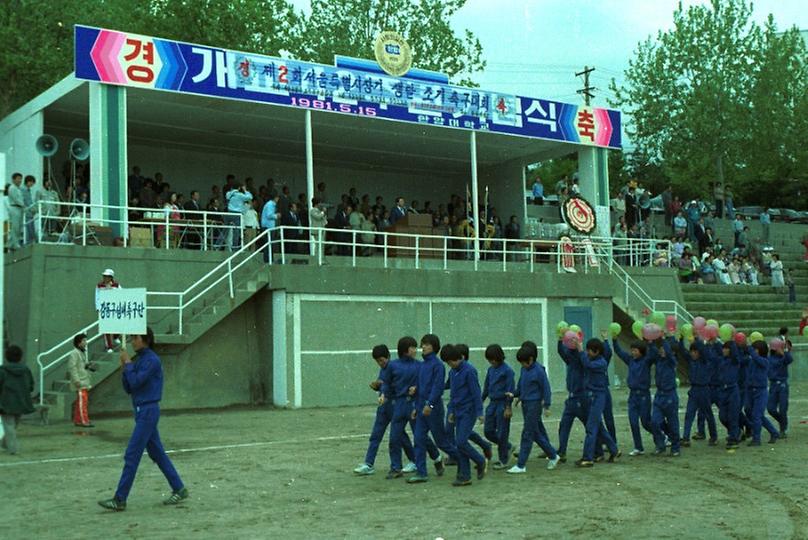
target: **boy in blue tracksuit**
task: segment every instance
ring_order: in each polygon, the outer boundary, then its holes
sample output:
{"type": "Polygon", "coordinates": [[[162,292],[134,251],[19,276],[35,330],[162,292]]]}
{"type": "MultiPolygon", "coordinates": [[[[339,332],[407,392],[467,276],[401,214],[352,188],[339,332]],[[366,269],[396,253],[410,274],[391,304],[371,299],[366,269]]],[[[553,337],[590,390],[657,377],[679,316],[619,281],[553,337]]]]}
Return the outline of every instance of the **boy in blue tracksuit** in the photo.
{"type": "MultiPolygon", "coordinates": [[[[385,399],[380,391],[389,366],[390,353],[388,347],[384,344],[373,347],[371,355],[380,369],[378,378],[370,383],[371,389],[379,393],[379,402],[364,462],[354,469],[354,473],[361,475],[370,475],[375,473],[374,464],[377,453],[385,432],[392,419],[393,413],[393,402],[385,399]]],[[[402,448],[411,462],[401,470],[406,472],[409,466],[410,471],[414,470],[414,452],[409,437],[404,433],[402,441],[402,448]]]]}
{"type": "Polygon", "coordinates": [[[162,445],[157,428],[160,416],[159,403],[162,397],[163,373],[160,359],[152,349],[154,342],[154,334],[148,327],[146,334],[132,336],[132,345],[136,354],[131,359],[124,346],[121,350],[120,357],[122,372],[122,383],[125,391],[130,394],[135,413],[135,426],[124,455],[124,467],[114,498],[98,502],[100,506],[110,510],[123,511],[137,471],[144,449],[157,465],[171,486],[172,494],[162,502],[167,505],[176,505],[189,497],[188,492],[162,445]]]}
{"type": "Polygon", "coordinates": [[[651,400],[650,391],[652,359],[648,353],[646,344],[641,341],[636,341],[631,344],[630,353],[623,351],[617,340],[613,339],[614,350],[628,367],[628,374],[627,383],[629,388],[628,411],[628,416],[634,444],[634,449],[630,452],[630,456],[638,456],[644,454],[644,447],[640,430],[640,424],[649,433],[653,434],[651,422],[651,400]]]}
{"type": "MultiPolygon", "coordinates": [[[[492,445],[476,432],[472,429],[469,440],[480,447],[487,461],[492,458],[492,445]]],[[[455,424],[449,421],[452,412],[449,406],[447,412],[445,429],[448,441],[456,446],[455,434],[456,428],[455,424]]],[[[454,347],[459,351],[464,362],[469,362],[469,349],[467,344],[455,344],[454,347]]],[[[444,389],[450,390],[451,380],[455,371],[450,368],[444,389]]],[[[448,461],[444,464],[451,465],[455,463],[448,461]]],[[[469,364],[473,370],[477,371],[472,364],[469,364]]]]}
{"type": "Polygon", "coordinates": [[[711,442],[717,439],[717,434],[715,420],[711,406],[709,384],[712,368],[702,353],[705,345],[698,338],[687,348],[683,337],[679,342],[679,350],[687,362],[690,384],[686,409],[684,431],[681,446],[690,447],[690,436],[693,423],[697,413],[701,414],[706,420],[711,442]]]}
{"type": "MultiPolygon", "coordinates": [[[[386,479],[400,478],[403,474],[402,461],[402,451],[406,434],[405,430],[407,423],[415,432],[414,407],[415,401],[413,397],[418,381],[420,363],[414,359],[417,349],[417,344],[414,338],[406,336],[399,340],[397,350],[399,358],[389,363],[388,368],[382,374],[382,385],[381,389],[383,401],[392,403],[392,418],[390,426],[389,452],[390,456],[390,470],[386,479]]],[[[441,476],[444,470],[439,451],[427,436],[426,445],[426,450],[434,462],[437,474],[441,476]]]]}
{"type": "Polygon", "coordinates": [[[542,408],[548,416],[551,405],[551,389],[545,370],[540,368],[536,362],[535,351],[530,347],[522,346],[517,353],[517,359],[521,366],[519,381],[513,393],[506,393],[506,397],[511,399],[515,397],[521,399],[524,422],[517,464],[506,471],[512,474],[526,473],[526,464],[535,441],[549,458],[547,468],[553,470],[559,462],[559,456],[549,441],[541,419],[542,408]]]}
{"type": "Polygon", "coordinates": [[[469,442],[469,438],[476,420],[483,421],[483,411],[480,386],[477,372],[472,365],[463,359],[460,349],[451,345],[445,345],[441,351],[441,359],[449,365],[454,373],[450,378],[451,382],[449,407],[451,419],[456,431],[457,457],[457,479],[452,483],[455,487],[471,485],[470,461],[474,461],[478,480],[483,480],[487,467],[487,459],[474,449],[469,442]]]}
{"type": "Polygon", "coordinates": [[[746,346],[738,347],[739,363],[738,379],[739,399],[740,406],[739,409],[739,418],[740,442],[751,436],[751,426],[749,422],[745,411],[747,382],[746,381],[749,364],[750,361],[746,346]]]}
{"type": "Polygon", "coordinates": [[[665,452],[667,435],[671,443],[671,456],[680,456],[680,444],[678,410],[678,398],[676,382],[676,366],[677,360],[671,349],[668,339],[661,339],[661,352],[655,343],[650,344],[651,353],[656,366],[655,371],[656,393],[654,397],[651,422],[654,433],[654,440],[656,448],[655,454],[660,455],[665,452]]]}
{"type": "Polygon", "coordinates": [[[746,348],[751,358],[747,374],[747,414],[751,427],[752,440],[747,444],[751,446],[760,446],[761,427],[765,428],[770,434],[770,443],[774,444],[779,437],[779,433],[767,418],[765,418],[765,413],[768,397],[767,381],[769,370],[768,346],[762,341],[758,341],[746,348]]]}
{"type": "MultiPolygon", "coordinates": [[[[603,421],[609,433],[616,444],[617,444],[617,439],[616,428],[613,411],[613,402],[607,376],[606,398],[603,416],[603,421]]],[[[602,342],[603,348],[603,357],[606,361],[608,369],[612,356],[612,351],[607,340],[604,338],[602,342]]],[[[596,456],[596,461],[598,461],[598,456],[596,456]]]]}
{"type": "Polygon", "coordinates": [[[740,395],[737,383],[740,369],[740,354],[734,341],[729,341],[722,344],[722,357],[719,367],[719,380],[721,384],[719,392],[719,421],[726,426],[728,433],[726,446],[728,450],[737,449],[740,439],[739,419],[740,401],[740,395]]]}
{"type": "Polygon", "coordinates": [[[622,455],[616,443],[601,421],[606,403],[606,396],[608,389],[608,364],[604,356],[604,345],[600,340],[590,339],[586,345],[586,352],[580,355],[580,359],[587,372],[587,388],[590,404],[586,424],[586,435],[582,458],[575,463],[581,467],[592,467],[594,463],[595,448],[600,438],[610,451],[609,462],[613,462],[622,455]]]}
{"type": "MultiPolygon", "coordinates": [[[[712,412],[713,405],[719,406],[721,385],[720,374],[720,367],[723,355],[721,343],[715,340],[703,344],[698,339],[696,342],[700,347],[700,354],[706,361],[709,367],[709,383],[710,411],[712,412]]],[[[699,437],[694,436],[693,439],[702,439],[704,434],[704,427],[705,417],[700,415],[697,421],[699,437]]],[[[708,442],[711,447],[717,445],[717,439],[710,439],[708,442]]]]}
{"type": "Polygon", "coordinates": [[[497,446],[498,460],[493,465],[494,470],[500,470],[505,468],[509,460],[509,453],[512,446],[509,440],[511,412],[511,403],[507,397],[508,393],[513,394],[515,387],[515,375],[512,369],[505,361],[504,352],[499,344],[493,344],[486,347],[485,356],[490,366],[487,371],[483,386],[481,400],[489,399],[489,403],[485,410],[484,432],[487,439],[497,446]]]}
{"type": "MultiPolygon", "coordinates": [[[[407,483],[421,483],[427,481],[426,457],[429,434],[432,434],[436,446],[442,450],[452,459],[457,460],[457,448],[447,439],[444,427],[445,411],[442,397],[445,384],[445,369],[442,362],[437,355],[440,349],[440,342],[438,337],[433,334],[427,334],[421,338],[423,361],[418,368],[418,379],[416,387],[416,406],[413,414],[416,421],[415,426],[415,442],[416,474],[408,479],[407,483]]],[[[444,471],[440,469],[439,476],[444,471]]]]}
{"type": "Polygon", "coordinates": [[[788,404],[789,396],[788,373],[788,366],[793,362],[793,358],[789,350],[784,349],[784,352],[770,351],[768,376],[769,380],[769,391],[767,409],[769,413],[779,424],[779,436],[784,439],[787,437],[788,423],[788,404]]]}

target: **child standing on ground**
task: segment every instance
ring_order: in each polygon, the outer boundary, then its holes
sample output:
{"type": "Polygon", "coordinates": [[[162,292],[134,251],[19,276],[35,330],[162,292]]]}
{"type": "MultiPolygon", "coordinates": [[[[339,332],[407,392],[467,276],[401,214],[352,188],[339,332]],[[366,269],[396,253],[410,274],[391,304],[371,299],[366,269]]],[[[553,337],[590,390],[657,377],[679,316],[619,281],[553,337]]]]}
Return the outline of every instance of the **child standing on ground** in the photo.
{"type": "Polygon", "coordinates": [[[770,444],[774,444],[779,437],[779,433],[765,416],[765,412],[768,398],[767,377],[770,368],[769,364],[768,349],[764,341],[756,341],[746,349],[750,356],[750,362],[747,374],[747,415],[751,428],[752,439],[747,446],[761,446],[761,428],[764,427],[770,434],[770,444]]]}
{"type": "Polygon", "coordinates": [[[485,356],[490,366],[486,374],[482,392],[482,401],[489,399],[489,403],[485,411],[484,431],[486,438],[497,446],[498,460],[492,466],[496,470],[505,469],[509,460],[509,453],[512,446],[509,440],[511,412],[510,402],[506,394],[515,392],[514,371],[505,362],[504,352],[499,344],[493,344],[486,347],[485,356]]]}
{"type": "Polygon", "coordinates": [[[559,456],[548,440],[541,418],[542,408],[546,416],[549,416],[551,404],[551,388],[544,369],[540,369],[536,362],[536,353],[532,348],[524,346],[517,351],[517,359],[521,366],[520,379],[514,392],[505,394],[507,398],[520,398],[522,402],[522,408],[524,420],[518,462],[506,472],[513,474],[526,473],[526,464],[534,442],[538,444],[549,459],[547,467],[550,471],[555,468],[559,461],[559,456]]]}
{"type": "MultiPolygon", "coordinates": [[[[468,439],[475,444],[481,449],[487,461],[492,458],[492,445],[487,441],[478,433],[472,429],[468,439]]],[[[455,445],[455,437],[456,425],[449,420],[452,415],[451,409],[447,406],[447,419],[445,429],[448,440],[455,445]]],[[[467,363],[469,362],[469,347],[465,344],[457,344],[453,346],[460,352],[462,360],[467,363]]],[[[452,378],[456,371],[450,369],[447,378],[445,389],[450,389],[452,378]]],[[[469,365],[477,375],[476,368],[470,363],[469,365]]],[[[445,465],[451,465],[455,463],[447,461],[445,465]]]]}
{"type": "MultiPolygon", "coordinates": [[[[385,344],[375,346],[372,350],[372,357],[380,369],[377,379],[369,384],[370,388],[378,393],[378,405],[366,455],[364,462],[354,469],[354,473],[361,475],[370,475],[375,473],[374,465],[376,456],[380,445],[388,426],[391,422],[393,417],[393,405],[392,400],[386,400],[381,388],[390,364],[390,352],[385,344]]],[[[401,446],[410,462],[404,467],[404,471],[413,470],[414,451],[409,438],[405,432],[401,437],[401,446]]]]}
{"type": "Polygon", "coordinates": [[[767,407],[769,414],[779,423],[779,438],[787,438],[788,422],[788,402],[789,398],[788,367],[793,361],[788,342],[777,337],[772,343],[783,346],[776,350],[772,348],[770,352],[768,376],[769,380],[769,391],[767,407]]]}
{"type": "Polygon", "coordinates": [[[610,453],[609,462],[613,462],[622,455],[611,435],[601,422],[606,404],[606,399],[608,388],[608,364],[604,356],[604,346],[601,341],[593,338],[586,343],[586,353],[580,355],[581,360],[588,373],[587,382],[587,388],[590,404],[586,425],[586,435],[582,458],[575,463],[580,467],[592,467],[594,463],[595,447],[601,441],[606,445],[610,453]]]}
{"type": "Polygon", "coordinates": [[[10,345],[5,353],[5,362],[0,368],[0,415],[4,432],[4,436],[1,442],[2,447],[13,455],[18,453],[18,445],[16,431],[22,414],[29,414],[35,411],[31,398],[34,387],[33,377],[31,371],[22,361],[23,352],[18,346],[10,345]]]}
{"type": "Polygon", "coordinates": [[[613,341],[614,350],[620,358],[628,367],[628,374],[627,383],[629,388],[628,409],[628,416],[634,444],[634,448],[629,455],[636,456],[644,454],[644,449],[640,427],[640,423],[647,432],[653,434],[651,422],[651,401],[650,390],[651,376],[650,369],[652,361],[648,353],[646,344],[642,341],[636,341],[631,344],[629,353],[622,350],[616,338],[613,341]]]}
{"type": "Polygon", "coordinates": [[[657,390],[654,398],[652,412],[652,427],[654,432],[655,454],[660,455],[665,453],[666,445],[666,436],[670,439],[671,445],[670,455],[677,458],[680,454],[680,442],[678,412],[678,399],[676,379],[676,357],[673,353],[667,339],[660,339],[662,348],[660,352],[656,344],[651,344],[651,353],[655,360],[655,379],[657,390]]]}
{"type": "Polygon", "coordinates": [[[684,336],[679,341],[680,352],[688,363],[688,370],[690,386],[686,408],[684,431],[681,446],[690,447],[690,438],[691,431],[697,412],[706,420],[709,436],[711,441],[717,440],[716,424],[711,406],[709,384],[711,372],[711,367],[706,358],[701,352],[702,346],[698,340],[690,344],[689,348],[685,346],[684,336]]]}
{"type": "Polygon", "coordinates": [[[469,437],[472,431],[476,420],[483,421],[483,414],[481,394],[477,372],[469,363],[463,360],[460,350],[456,347],[451,345],[445,345],[441,351],[441,359],[447,363],[452,369],[449,410],[450,419],[456,429],[457,461],[457,477],[452,485],[456,487],[471,485],[470,461],[474,461],[478,480],[483,480],[487,467],[487,459],[474,449],[469,442],[469,437]]]}

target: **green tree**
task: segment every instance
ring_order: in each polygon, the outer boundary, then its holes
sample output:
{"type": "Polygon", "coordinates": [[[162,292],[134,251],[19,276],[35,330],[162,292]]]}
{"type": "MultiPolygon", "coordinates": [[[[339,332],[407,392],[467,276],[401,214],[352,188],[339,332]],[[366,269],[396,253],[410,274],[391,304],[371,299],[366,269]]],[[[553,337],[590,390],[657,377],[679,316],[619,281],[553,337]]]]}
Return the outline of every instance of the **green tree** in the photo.
{"type": "Polygon", "coordinates": [[[735,184],[736,194],[749,197],[771,193],[766,186],[789,175],[803,174],[807,163],[798,159],[803,151],[799,142],[808,136],[804,121],[797,117],[805,99],[805,49],[795,29],[779,36],[772,18],[763,29],[751,20],[752,4],[744,0],[711,0],[709,4],[683,8],[681,2],[673,15],[673,28],[640,42],[626,71],[624,85],[610,84],[617,98],[610,103],[629,113],[628,133],[647,165],[654,165],[679,190],[688,194],[706,194],[712,181],[735,184]]]}
{"type": "Polygon", "coordinates": [[[305,17],[303,24],[303,38],[292,52],[294,57],[317,62],[331,64],[336,54],[373,59],[374,55],[373,47],[377,34],[385,30],[396,30],[405,37],[413,50],[413,65],[417,67],[447,73],[457,84],[474,85],[469,76],[485,68],[480,41],[467,29],[459,36],[454,33],[449,23],[452,16],[465,5],[466,0],[312,0],[311,15],[305,17]]]}

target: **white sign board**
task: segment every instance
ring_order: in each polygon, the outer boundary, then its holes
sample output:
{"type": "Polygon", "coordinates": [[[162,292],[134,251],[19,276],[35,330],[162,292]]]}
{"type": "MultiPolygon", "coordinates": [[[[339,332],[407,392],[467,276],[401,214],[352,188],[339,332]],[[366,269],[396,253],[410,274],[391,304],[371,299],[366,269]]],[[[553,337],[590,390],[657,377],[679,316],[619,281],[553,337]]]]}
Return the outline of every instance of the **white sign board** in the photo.
{"type": "Polygon", "coordinates": [[[146,335],[147,319],[146,288],[111,288],[98,290],[98,301],[99,333],[106,334],[146,335]]]}

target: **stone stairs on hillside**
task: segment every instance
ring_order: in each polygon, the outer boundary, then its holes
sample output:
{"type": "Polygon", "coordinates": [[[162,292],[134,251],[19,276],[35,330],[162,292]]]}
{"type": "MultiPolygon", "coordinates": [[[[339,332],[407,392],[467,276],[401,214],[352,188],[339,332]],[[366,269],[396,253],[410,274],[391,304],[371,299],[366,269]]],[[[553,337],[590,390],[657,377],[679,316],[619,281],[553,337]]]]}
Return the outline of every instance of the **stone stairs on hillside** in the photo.
{"type": "MultiPolygon", "coordinates": [[[[247,301],[259,291],[269,285],[269,272],[264,265],[256,264],[246,272],[244,276],[234,282],[234,296],[230,298],[229,287],[226,283],[209,291],[184,313],[182,333],[179,332],[178,315],[170,314],[149,320],[149,325],[154,329],[158,353],[161,347],[172,346],[183,347],[192,343],[247,301]]],[[[76,398],[76,393],[68,378],[65,364],[46,376],[44,396],[45,407],[41,408],[40,413],[43,423],[47,423],[52,420],[72,419],[72,405],[76,398]]],[[[106,379],[119,372],[119,352],[108,353],[104,350],[103,339],[99,339],[88,346],[88,360],[96,365],[97,369],[92,375],[93,386],[98,386],[106,379]]]]}

